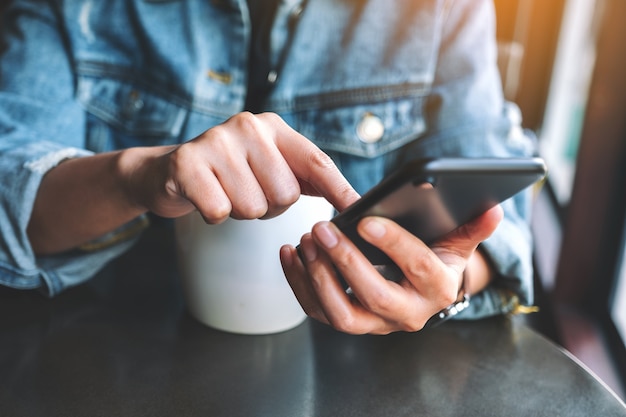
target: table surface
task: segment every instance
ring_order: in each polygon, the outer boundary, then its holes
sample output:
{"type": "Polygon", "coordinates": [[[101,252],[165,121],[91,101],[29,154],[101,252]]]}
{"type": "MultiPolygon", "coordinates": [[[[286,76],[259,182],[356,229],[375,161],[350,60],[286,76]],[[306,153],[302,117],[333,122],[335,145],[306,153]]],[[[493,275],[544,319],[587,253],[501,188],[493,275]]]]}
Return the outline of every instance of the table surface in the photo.
{"type": "Polygon", "coordinates": [[[378,416],[626,416],[626,407],[616,396],[567,353],[525,325],[519,318],[499,317],[472,322],[449,322],[437,328],[413,334],[400,333],[383,336],[350,336],[310,320],[290,331],[268,336],[236,335],[213,330],[192,319],[186,312],[178,283],[170,228],[161,225],[148,232],[136,248],[101,271],[93,280],[50,300],[36,293],[0,288],[0,416],[247,416],[378,416]]]}

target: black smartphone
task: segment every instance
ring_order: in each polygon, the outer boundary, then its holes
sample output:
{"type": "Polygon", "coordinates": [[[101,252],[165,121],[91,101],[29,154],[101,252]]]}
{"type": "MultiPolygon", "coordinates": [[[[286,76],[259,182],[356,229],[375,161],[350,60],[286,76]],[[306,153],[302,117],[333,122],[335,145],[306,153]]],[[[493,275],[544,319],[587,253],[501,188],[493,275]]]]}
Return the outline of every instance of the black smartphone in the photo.
{"type": "Polygon", "coordinates": [[[548,171],[542,158],[444,158],[442,159],[423,159],[412,161],[385,178],[356,202],[331,220],[349,237],[374,265],[385,265],[393,263],[384,253],[361,238],[356,231],[356,225],[365,216],[382,216],[393,220],[428,244],[475,218],[484,212],[544,178],[548,171]]]}

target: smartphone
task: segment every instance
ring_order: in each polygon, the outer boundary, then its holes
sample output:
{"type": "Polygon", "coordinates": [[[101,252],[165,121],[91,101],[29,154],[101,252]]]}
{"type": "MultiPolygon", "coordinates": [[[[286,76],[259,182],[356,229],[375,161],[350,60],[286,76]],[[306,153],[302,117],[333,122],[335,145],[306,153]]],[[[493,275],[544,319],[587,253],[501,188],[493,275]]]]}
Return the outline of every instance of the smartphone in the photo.
{"type": "Polygon", "coordinates": [[[356,226],[361,219],[367,216],[382,216],[393,220],[419,238],[427,244],[431,243],[478,216],[484,212],[544,178],[548,171],[542,158],[444,158],[442,159],[421,159],[412,161],[385,178],[352,205],[331,220],[349,237],[374,265],[388,265],[393,263],[384,253],[361,238],[356,231],[356,226]]]}

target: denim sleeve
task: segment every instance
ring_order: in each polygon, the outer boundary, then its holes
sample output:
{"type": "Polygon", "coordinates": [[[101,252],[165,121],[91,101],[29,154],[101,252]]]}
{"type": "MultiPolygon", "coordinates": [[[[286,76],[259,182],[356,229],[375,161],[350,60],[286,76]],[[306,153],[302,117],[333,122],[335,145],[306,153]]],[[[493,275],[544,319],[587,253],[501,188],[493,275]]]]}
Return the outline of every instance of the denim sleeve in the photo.
{"type": "MultiPolygon", "coordinates": [[[[534,155],[536,147],[533,137],[521,129],[521,115],[516,105],[504,101],[499,73],[496,64],[495,17],[492,3],[487,0],[453,0],[448,2],[433,89],[426,104],[428,135],[414,144],[417,154],[433,157],[447,155],[470,157],[492,156],[501,157],[517,157],[534,155]]],[[[529,223],[533,190],[529,189],[501,204],[506,215],[494,234],[481,245],[481,249],[497,272],[497,278],[482,292],[474,295],[469,308],[463,312],[460,318],[476,318],[505,313],[520,311],[533,303],[532,242],[529,223]]]]}
{"type": "MultiPolygon", "coordinates": [[[[0,61],[0,284],[22,289],[39,289],[51,296],[92,276],[105,264],[132,244],[133,238],[112,240],[119,243],[104,246],[99,250],[77,250],[57,256],[36,257],[30,245],[26,230],[39,185],[46,172],[65,159],[90,155],[84,148],[85,113],[74,99],[74,84],[70,61],[53,12],[44,2],[26,2],[14,1],[8,9],[0,26],[3,50],[0,61]]],[[[126,235],[132,226],[125,226],[126,235]]]]}

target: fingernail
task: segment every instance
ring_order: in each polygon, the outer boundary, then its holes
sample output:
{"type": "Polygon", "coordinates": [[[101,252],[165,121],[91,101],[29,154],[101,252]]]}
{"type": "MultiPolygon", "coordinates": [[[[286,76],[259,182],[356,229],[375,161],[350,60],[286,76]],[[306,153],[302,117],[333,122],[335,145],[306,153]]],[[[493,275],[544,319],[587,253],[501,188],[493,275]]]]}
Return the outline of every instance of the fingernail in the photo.
{"type": "Polygon", "coordinates": [[[290,247],[286,245],[280,248],[280,258],[282,262],[285,267],[289,267],[293,266],[294,259],[290,248],[290,247]]]}
{"type": "Polygon", "coordinates": [[[323,222],[318,225],[314,230],[315,235],[322,245],[329,249],[335,247],[338,243],[338,239],[332,227],[329,222],[323,222]]]}
{"type": "Polygon", "coordinates": [[[317,257],[317,248],[315,244],[312,240],[308,239],[302,241],[301,246],[304,256],[307,262],[311,262],[315,260],[317,257]]]}
{"type": "Polygon", "coordinates": [[[380,238],[384,236],[386,232],[386,227],[382,222],[375,218],[367,218],[363,220],[362,230],[371,237],[376,238],[380,238]]]}

